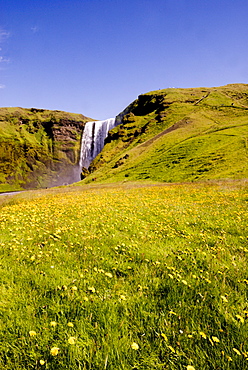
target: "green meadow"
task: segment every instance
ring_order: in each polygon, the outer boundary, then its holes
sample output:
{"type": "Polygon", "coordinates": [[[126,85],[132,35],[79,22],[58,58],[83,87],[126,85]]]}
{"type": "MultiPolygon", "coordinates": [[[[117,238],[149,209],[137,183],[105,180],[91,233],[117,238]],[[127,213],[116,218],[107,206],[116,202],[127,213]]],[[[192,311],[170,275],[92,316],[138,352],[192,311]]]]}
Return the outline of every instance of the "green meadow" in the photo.
{"type": "Polygon", "coordinates": [[[247,303],[248,283],[247,256],[248,188],[246,180],[172,184],[133,182],[101,185],[95,184],[31,191],[0,198],[0,276],[1,280],[0,309],[1,321],[0,342],[0,368],[4,370],[31,370],[35,369],[58,370],[138,370],[149,369],[188,370],[247,369],[248,363],[247,330],[248,307],[247,303]]]}

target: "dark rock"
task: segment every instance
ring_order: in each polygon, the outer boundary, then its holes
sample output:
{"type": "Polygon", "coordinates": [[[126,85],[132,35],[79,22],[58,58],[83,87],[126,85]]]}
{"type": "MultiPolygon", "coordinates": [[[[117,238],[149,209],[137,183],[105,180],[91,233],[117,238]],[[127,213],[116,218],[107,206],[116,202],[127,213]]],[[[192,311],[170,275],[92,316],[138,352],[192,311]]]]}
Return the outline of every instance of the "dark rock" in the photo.
{"type": "Polygon", "coordinates": [[[87,177],[90,173],[88,169],[84,167],[83,166],[81,173],[81,180],[82,180],[87,177]]]}

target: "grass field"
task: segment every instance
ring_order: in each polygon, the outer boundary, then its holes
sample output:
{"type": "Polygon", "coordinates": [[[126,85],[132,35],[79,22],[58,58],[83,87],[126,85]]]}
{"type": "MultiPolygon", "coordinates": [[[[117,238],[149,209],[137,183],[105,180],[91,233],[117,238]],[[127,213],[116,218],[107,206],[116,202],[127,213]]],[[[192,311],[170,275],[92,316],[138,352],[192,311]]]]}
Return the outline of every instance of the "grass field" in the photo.
{"type": "Polygon", "coordinates": [[[248,307],[247,303],[248,283],[247,254],[248,186],[245,180],[201,183],[177,184],[127,183],[112,185],[75,186],[39,191],[32,191],[0,198],[0,276],[1,280],[0,309],[1,320],[0,343],[0,369],[7,370],[47,369],[52,370],[127,370],[136,369],[201,370],[248,369],[247,329],[248,307]]]}

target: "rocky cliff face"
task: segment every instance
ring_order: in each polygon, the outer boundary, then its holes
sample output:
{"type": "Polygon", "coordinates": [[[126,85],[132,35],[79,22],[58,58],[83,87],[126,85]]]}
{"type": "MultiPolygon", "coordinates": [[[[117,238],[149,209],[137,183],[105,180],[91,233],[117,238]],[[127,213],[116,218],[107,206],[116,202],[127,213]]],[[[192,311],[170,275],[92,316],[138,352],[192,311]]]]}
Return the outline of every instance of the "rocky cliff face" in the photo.
{"type": "Polygon", "coordinates": [[[91,119],[79,114],[74,114],[58,111],[50,111],[38,109],[6,108],[0,108],[0,190],[8,185],[13,188],[31,188],[56,186],[74,182],[80,180],[80,171],[77,165],[79,160],[80,150],[80,140],[85,123],[91,119]]]}

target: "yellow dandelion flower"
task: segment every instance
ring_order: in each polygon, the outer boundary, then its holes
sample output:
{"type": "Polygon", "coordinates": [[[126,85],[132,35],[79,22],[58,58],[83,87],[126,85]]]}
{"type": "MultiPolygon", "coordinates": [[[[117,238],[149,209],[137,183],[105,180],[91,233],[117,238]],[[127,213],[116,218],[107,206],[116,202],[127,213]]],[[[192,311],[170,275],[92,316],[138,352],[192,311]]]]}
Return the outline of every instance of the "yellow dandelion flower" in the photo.
{"type": "Polygon", "coordinates": [[[226,296],[221,296],[221,298],[223,301],[223,302],[227,303],[228,302],[228,298],[227,300],[226,296]]]}
{"type": "Polygon", "coordinates": [[[32,338],[32,336],[36,336],[38,334],[34,331],[33,330],[29,331],[29,334],[32,338]]]}
{"type": "Polygon", "coordinates": [[[138,350],[139,349],[139,345],[135,342],[134,341],[131,345],[131,348],[135,350],[138,350]]]}
{"type": "Polygon", "coordinates": [[[88,290],[92,292],[92,293],[96,293],[94,292],[96,291],[94,287],[88,287],[88,290]]]}
{"type": "Polygon", "coordinates": [[[51,321],[50,324],[50,326],[55,327],[57,324],[57,322],[53,321],[51,321]]]}
{"type": "Polygon", "coordinates": [[[165,341],[169,341],[168,340],[167,336],[163,333],[161,333],[161,335],[165,341]]]}
{"type": "Polygon", "coordinates": [[[68,343],[72,345],[74,345],[76,342],[76,338],[75,337],[71,337],[68,339],[68,343]]]}
{"type": "Polygon", "coordinates": [[[240,315],[237,314],[235,317],[242,323],[244,323],[244,318],[240,315]]]}
{"type": "Polygon", "coordinates": [[[236,354],[241,355],[240,351],[238,349],[234,348],[233,349],[233,350],[236,354]]]}
{"type": "Polygon", "coordinates": [[[41,360],[39,361],[40,365],[44,365],[45,363],[45,361],[43,360],[41,360]]]}
{"type": "Polygon", "coordinates": [[[189,337],[187,338],[193,338],[193,335],[191,334],[186,335],[189,337]]]}
{"type": "Polygon", "coordinates": [[[71,322],[68,322],[67,326],[68,324],[68,327],[73,327],[75,325],[71,322]]]}
{"type": "Polygon", "coordinates": [[[52,347],[50,351],[51,355],[53,356],[57,356],[59,351],[59,348],[57,347],[52,347]]]}
{"type": "Polygon", "coordinates": [[[72,286],[71,289],[73,291],[77,291],[78,288],[76,286],[72,286]]]}
{"type": "Polygon", "coordinates": [[[213,336],[212,337],[213,342],[219,343],[221,341],[217,338],[219,337],[213,336]]]}
{"type": "Polygon", "coordinates": [[[168,346],[169,349],[174,353],[175,353],[175,351],[173,347],[172,346],[168,346]]]}
{"type": "Polygon", "coordinates": [[[203,332],[199,332],[199,334],[200,334],[202,338],[206,339],[207,337],[205,333],[203,332]]]}
{"type": "Polygon", "coordinates": [[[193,366],[189,365],[188,365],[186,369],[189,370],[195,370],[195,368],[193,366]]]}
{"type": "Polygon", "coordinates": [[[113,276],[111,273],[107,272],[106,271],[105,276],[106,276],[110,278],[114,277],[113,276]]]}

